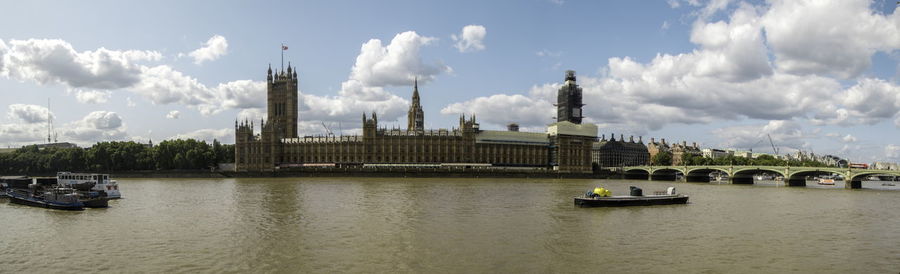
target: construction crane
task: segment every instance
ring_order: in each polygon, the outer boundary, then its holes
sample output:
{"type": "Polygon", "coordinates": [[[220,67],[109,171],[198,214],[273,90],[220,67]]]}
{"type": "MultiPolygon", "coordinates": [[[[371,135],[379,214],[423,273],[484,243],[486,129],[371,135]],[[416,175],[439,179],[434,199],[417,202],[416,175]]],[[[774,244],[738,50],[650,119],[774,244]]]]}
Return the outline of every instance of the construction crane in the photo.
{"type": "Polygon", "coordinates": [[[324,122],[321,122],[321,124],[326,131],[327,133],[326,137],[327,136],[334,136],[333,132],[328,128],[324,122]]]}
{"type": "Polygon", "coordinates": [[[775,154],[776,155],[780,154],[779,153],[779,151],[777,147],[775,146],[770,134],[767,134],[768,138],[769,141],[772,147],[775,154]]]}

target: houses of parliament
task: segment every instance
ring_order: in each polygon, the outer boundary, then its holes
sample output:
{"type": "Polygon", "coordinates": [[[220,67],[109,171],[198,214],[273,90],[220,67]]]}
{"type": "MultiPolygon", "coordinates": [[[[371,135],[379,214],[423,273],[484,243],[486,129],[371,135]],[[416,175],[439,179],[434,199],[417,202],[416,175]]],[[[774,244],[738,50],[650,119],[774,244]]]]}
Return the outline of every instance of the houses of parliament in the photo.
{"type": "Polygon", "coordinates": [[[298,136],[298,75],[289,65],[286,70],[273,72],[270,66],[267,75],[267,119],[259,121],[260,133],[254,133],[254,121],[235,121],[235,167],[237,171],[264,171],[287,170],[308,167],[378,167],[394,166],[426,168],[439,168],[446,167],[469,168],[537,169],[563,173],[590,173],[597,157],[593,150],[598,141],[598,127],[593,124],[582,124],[582,89],[577,85],[575,71],[566,71],[563,86],[558,90],[557,121],[549,125],[545,132],[520,132],[517,125],[511,123],[507,130],[481,130],[475,115],[459,117],[458,126],[450,129],[424,129],[424,117],[417,82],[413,85],[411,105],[408,112],[406,129],[389,129],[379,125],[377,113],[361,114],[362,134],[349,136],[298,136]]]}

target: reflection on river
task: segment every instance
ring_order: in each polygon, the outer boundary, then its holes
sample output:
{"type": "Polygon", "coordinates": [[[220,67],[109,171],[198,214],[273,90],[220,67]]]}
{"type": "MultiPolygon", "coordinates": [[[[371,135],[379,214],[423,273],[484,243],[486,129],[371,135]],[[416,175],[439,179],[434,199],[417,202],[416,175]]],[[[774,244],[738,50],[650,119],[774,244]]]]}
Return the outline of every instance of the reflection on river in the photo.
{"type": "MultiPolygon", "coordinates": [[[[286,272],[299,273],[322,272],[632,272],[764,272],[896,273],[900,267],[900,190],[854,190],[771,186],[607,180],[340,178],[281,178],[277,179],[170,179],[118,180],[126,199],[111,202],[111,208],[74,212],[52,211],[0,202],[0,219],[4,223],[0,247],[0,272],[24,273],[39,272],[286,272]],[[571,197],[599,184],[620,195],[631,185],[643,187],[646,193],[673,185],[691,197],[689,205],[619,208],[574,208],[571,197]]],[[[864,188],[881,187],[879,182],[865,182],[864,188]]]]}

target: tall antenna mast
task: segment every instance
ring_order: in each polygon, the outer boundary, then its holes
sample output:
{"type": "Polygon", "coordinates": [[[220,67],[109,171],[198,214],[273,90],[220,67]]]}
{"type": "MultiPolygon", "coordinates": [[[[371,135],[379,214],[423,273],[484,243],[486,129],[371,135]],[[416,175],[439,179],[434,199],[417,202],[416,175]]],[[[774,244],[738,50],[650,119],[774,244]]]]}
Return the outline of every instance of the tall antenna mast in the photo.
{"type": "Polygon", "coordinates": [[[47,143],[51,143],[51,142],[52,122],[50,112],[50,98],[48,98],[47,111],[48,109],[47,118],[47,143]]]}

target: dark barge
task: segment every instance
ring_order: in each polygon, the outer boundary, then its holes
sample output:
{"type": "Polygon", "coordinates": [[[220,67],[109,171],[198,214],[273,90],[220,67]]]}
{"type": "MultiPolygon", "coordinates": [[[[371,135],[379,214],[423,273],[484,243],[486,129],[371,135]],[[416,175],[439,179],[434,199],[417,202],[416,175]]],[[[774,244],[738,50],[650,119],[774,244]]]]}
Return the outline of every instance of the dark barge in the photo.
{"type": "Polygon", "coordinates": [[[686,204],[688,200],[689,196],[681,194],[674,195],[658,195],[636,196],[621,196],[599,197],[574,197],[574,205],[581,207],[611,207],[634,206],[662,205],[677,204],[686,204]]]}
{"type": "Polygon", "coordinates": [[[21,189],[7,190],[7,194],[9,197],[11,203],[19,204],[29,206],[46,208],[64,210],[84,210],[84,204],[78,199],[78,195],[70,188],[56,188],[45,192],[35,191],[28,189],[21,189]]]}

